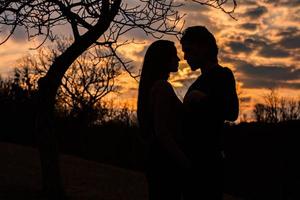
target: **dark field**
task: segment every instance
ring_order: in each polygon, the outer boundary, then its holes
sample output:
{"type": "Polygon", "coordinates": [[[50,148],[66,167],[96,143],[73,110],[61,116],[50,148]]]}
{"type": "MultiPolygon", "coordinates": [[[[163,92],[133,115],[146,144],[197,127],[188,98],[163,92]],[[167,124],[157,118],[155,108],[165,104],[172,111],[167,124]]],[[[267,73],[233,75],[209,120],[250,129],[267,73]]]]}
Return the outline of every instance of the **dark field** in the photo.
{"type": "MultiPolygon", "coordinates": [[[[62,156],[61,164],[66,190],[71,199],[147,199],[147,187],[143,171],[143,146],[138,137],[138,131],[135,127],[112,124],[101,127],[83,128],[68,126],[57,127],[57,135],[61,153],[74,156],[62,156]]],[[[300,186],[299,158],[300,148],[299,121],[292,121],[275,124],[260,124],[256,123],[242,124],[226,127],[224,132],[225,136],[226,168],[225,172],[226,178],[226,199],[240,199],[276,199],[280,200],[291,199],[300,200],[298,190],[300,186]]],[[[1,199],[19,199],[18,196],[26,195],[31,199],[38,199],[40,192],[40,174],[38,154],[34,148],[27,148],[6,143],[17,143],[28,146],[35,146],[35,141],[31,132],[21,132],[1,131],[1,140],[7,142],[0,145],[2,161],[0,179],[1,177],[1,199]]]]}

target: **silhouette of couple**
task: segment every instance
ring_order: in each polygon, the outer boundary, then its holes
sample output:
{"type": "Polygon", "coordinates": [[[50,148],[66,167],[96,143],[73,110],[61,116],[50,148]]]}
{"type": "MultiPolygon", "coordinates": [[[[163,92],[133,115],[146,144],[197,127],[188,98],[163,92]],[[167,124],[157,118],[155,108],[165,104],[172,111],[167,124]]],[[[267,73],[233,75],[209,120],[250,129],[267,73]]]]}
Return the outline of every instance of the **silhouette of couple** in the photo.
{"type": "Polygon", "coordinates": [[[181,199],[188,200],[218,200],[222,199],[223,193],[224,165],[222,149],[222,137],[221,130],[225,120],[236,120],[238,113],[238,101],[233,73],[230,69],[220,66],[217,59],[218,49],[214,36],[203,26],[193,26],[185,30],[180,41],[184,56],[193,71],[200,69],[202,73],[189,88],[182,103],[178,98],[168,80],[170,72],[177,72],[179,59],[173,41],[159,40],[150,45],[145,56],[140,80],[138,102],[138,120],[141,131],[148,142],[146,173],[148,182],[149,200],[181,199]]]}

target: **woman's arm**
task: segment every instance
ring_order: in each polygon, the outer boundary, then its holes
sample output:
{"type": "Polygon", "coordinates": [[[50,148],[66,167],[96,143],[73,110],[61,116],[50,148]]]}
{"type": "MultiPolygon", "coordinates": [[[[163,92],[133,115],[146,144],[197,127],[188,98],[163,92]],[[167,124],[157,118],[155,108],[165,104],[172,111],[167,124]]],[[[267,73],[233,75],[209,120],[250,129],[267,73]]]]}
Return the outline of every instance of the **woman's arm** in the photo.
{"type": "Polygon", "coordinates": [[[179,147],[174,138],[174,133],[179,130],[176,129],[177,125],[177,119],[176,112],[173,111],[177,108],[173,108],[171,103],[174,93],[173,89],[170,84],[166,81],[161,81],[156,83],[153,89],[152,94],[153,101],[154,125],[156,135],[159,143],[162,148],[180,167],[185,168],[190,168],[191,166],[190,160],[186,156],[182,150],[179,147]]]}

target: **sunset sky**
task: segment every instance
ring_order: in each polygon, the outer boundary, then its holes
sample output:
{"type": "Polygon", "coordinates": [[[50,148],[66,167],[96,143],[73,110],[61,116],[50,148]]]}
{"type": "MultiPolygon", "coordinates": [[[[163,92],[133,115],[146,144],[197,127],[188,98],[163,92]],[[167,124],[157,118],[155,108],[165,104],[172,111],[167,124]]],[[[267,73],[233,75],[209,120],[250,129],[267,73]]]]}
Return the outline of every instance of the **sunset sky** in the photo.
{"type": "MultiPolygon", "coordinates": [[[[186,14],[184,27],[195,25],[205,25],[216,37],[220,49],[219,58],[220,64],[231,68],[234,72],[239,89],[241,104],[241,113],[247,113],[250,118],[252,106],[256,103],[262,101],[263,95],[267,93],[269,88],[276,88],[279,95],[295,98],[300,98],[300,4],[300,0],[249,0],[237,1],[238,6],[233,15],[237,20],[233,19],[222,11],[192,3],[188,3],[189,1],[178,0],[186,3],[186,5],[179,8],[181,14],[186,14]]],[[[27,54],[35,54],[28,49],[37,45],[33,42],[28,42],[25,34],[22,29],[18,29],[15,35],[8,41],[0,47],[0,73],[2,77],[10,74],[13,67],[16,66],[16,61],[27,54]]],[[[134,30],[126,35],[123,39],[130,39],[134,38],[138,44],[131,44],[120,50],[120,53],[128,59],[133,60],[132,64],[138,72],[142,64],[143,57],[148,46],[154,39],[137,30],[134,30]]],[[[182,98],[187,88],[201,72],[191,72],[188,67],[185,61],[180,61],[180,71],[176,74],[172,74],[171,81],[178,95],[182,98]]],[[[122,99],[122,102],[128,101],[134,108],[136,100],[138,83],[125,74],[117,82],[119,93],[113,94],[122,99]]],[[[68,34],[69,27],[59,27],[56,32],[63,35],[68,34]]],[[[180,45],[176,37],[165,37],[168,39],[175,41],[178,48],[178,52],[181,57],[180,45]]]]}

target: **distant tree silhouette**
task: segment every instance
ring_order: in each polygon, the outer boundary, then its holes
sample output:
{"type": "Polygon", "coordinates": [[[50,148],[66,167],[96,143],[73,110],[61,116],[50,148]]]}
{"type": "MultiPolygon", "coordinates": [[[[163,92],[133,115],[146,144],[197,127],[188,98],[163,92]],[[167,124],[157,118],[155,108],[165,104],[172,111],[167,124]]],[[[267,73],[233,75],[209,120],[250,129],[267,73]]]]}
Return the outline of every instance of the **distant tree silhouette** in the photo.
{"type": "Polygon", "coordinates": [[[32,99],[34,96],[36,91],[31,88],[25,88],[23,84],[27,81],[26,76],[24,77],[22,73],[19,73],[19,70],[15,70],[14,74],[4,79],[0,79],[0,111],[1,109],[0,118],[2,130],[0,135],[1,139],[7,140],[12,142],[16,142],[18,141],[22,143],[28,143],[29,141],[33,141],[34,114],[34,108],[32,103],[32,99]]]}
{"type": "Polygon", "coordinates": [[[297,100],[285,97],[281,97],[277,94],[275,90],[271,90],[268,94],[264,96],[264,99],[265,103],[259,103],[255,104],[253,111],[254,117],[257,122],[272,123],[282,122],[283,121],[300,120],[300,100],[297,100]]]}
{"type": "Polygon", "coordinates": [[[290,99],[282,97],[280,100],[280,104],[279,111],[280,121],[281,121],[300,120],[300,100],[290,99]]]}
{"type": "MultiPolygon", "coordinates": [[[[64,196],[64,192],[60,175],[58,151],[52,129],[53,113],[57,91],[65,74],[68,69],[77,58],[91,46],[99,45],[111,49],[115,56],[124,67],[124,69],[128,69],[128,63],[124,62],[115,50],[119,40],[120,36],[133,29],[139,28],[149,35],[158,38],[165,34],[176,35],[179,34],[175,29],[182,16],[178,15],[176,8],[181,5],[176,4],[174,0],[159,1],[151,0],[140,0],[128,3],[124,0],[93,0],[91,1],[55,0],[46,1],[42,0],[21,0],[17,1],[5,0],[0,1],[0,24],[6,26],[9,30],[7,37],[1,43],[5,43],[15,31],[17,27],[22,27],[26,29],[29,40],[37,37],[42,39],[41,46],[47,40],[55,40],[55,35],[52,30],[61,25],[67,25],[71,28],[74,40],[68,48],[59,55],[58,55],[49,68],[46,75],[39,80],[36,102],[37,111],[36,120],[36,132],[39,143],[39,148],[41,160],[43,181],[43,187],[48,197],[52,199],[59,199],[64,196]]],[[[222,7],[228,0],[216,1],[204,1],[204,2],[193,0],[192,2],[208,5],[221,9],[230,15],[233,11],[225,11],[222,7]]],[[[236,0],[232,0],[236,8],[236,0]]]]}
{"type": "MultiPolygon", "coordinates": [[[[113,54],[108,49],[104,49],[100,46],[93,47],[79,56],[66,72],[62,80],[60,88],[58,90],[56,98],[56,106],[60,108],[60,110],[65,112],[74,117],[77,117],[83,126],[89,124],[96,116],[96,110],[101,108],[101,104],[100,100],[112,91],[115,91],[114,83],[115,83],[114,79],[121,73],[121,68],[120,64],[113,54]]],[[[59,38],[52,47],[42,48],[38,50],[38,54],[34,56],[27,56],[20,60],[19,67],[15,69],[25,76],[29,77],[25,80],[32,80],[22,84],[25,88],[30,88],[37,85],[37,80],[41,77],[45,76],[51,64],[56,58],[59,55],[67,48],[70,43],[70,39],[64,38],[59,38]]]]}
{"type": "Polygon", "coordinates": [[[267,109],[265,105],[260,103],[256,103],[258,104],[255,104],[253,111],[255,119],[258,122],[266,122],[267,120],[266,113],[267,109]]]}

